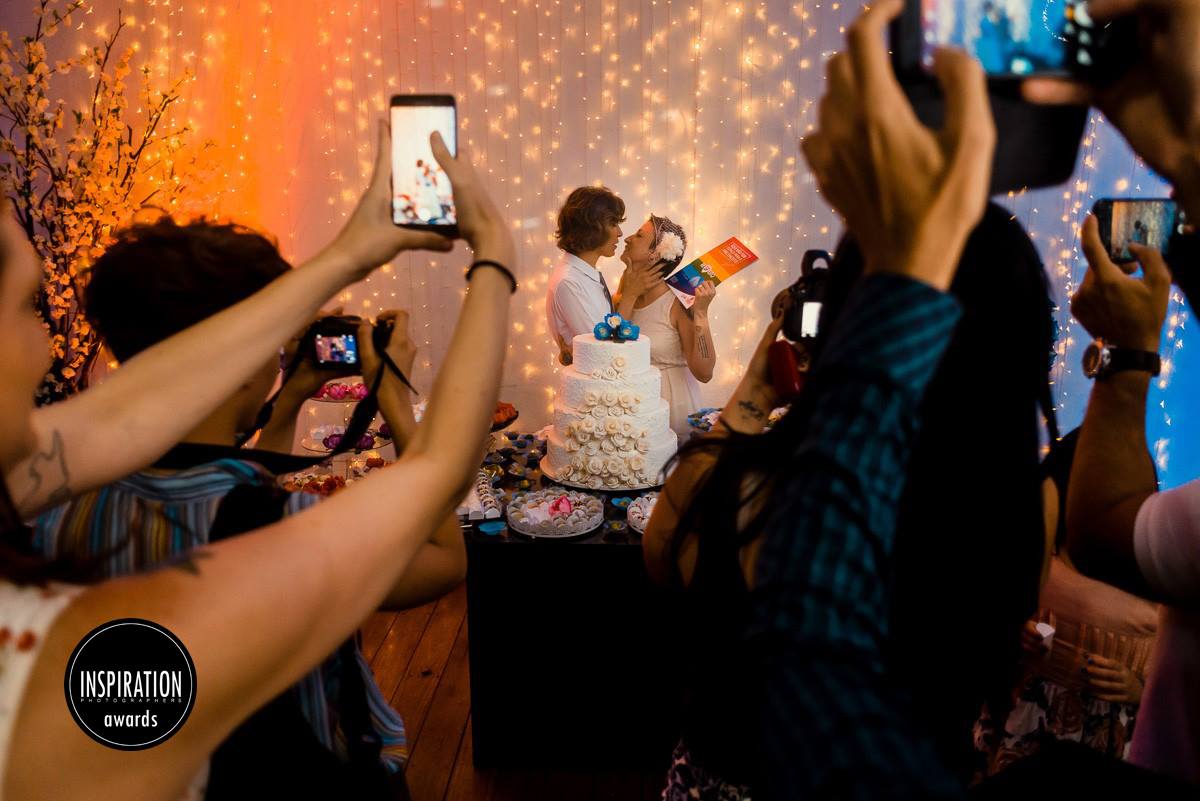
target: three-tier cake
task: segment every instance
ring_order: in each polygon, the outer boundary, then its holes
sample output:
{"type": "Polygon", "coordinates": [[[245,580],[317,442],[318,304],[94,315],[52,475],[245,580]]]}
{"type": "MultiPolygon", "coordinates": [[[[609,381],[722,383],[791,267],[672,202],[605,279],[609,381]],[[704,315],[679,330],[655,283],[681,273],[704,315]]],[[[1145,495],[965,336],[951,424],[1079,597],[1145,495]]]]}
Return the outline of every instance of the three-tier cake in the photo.
{"type": "Polygon", "coordinates": [[[617,340],[582,334],[573,339],[573,365],[562,372],[555,403],[554,422],[542,468],[546,476],[567,485],[594,489],[615,490],[641,489],[661,485],[663,468],[677,450],[677,439],[670,426],[669,406],[661,395],[661,372],[650,364],[651,343],[648,338],[617,340]]]}

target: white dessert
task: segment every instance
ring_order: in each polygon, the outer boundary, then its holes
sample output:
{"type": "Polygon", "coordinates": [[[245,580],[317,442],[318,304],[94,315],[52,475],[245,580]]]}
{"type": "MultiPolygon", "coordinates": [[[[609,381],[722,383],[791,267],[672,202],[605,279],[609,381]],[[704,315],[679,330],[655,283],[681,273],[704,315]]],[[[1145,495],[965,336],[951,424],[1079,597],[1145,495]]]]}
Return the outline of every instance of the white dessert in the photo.
{"type": "Polygon", "coordinates": [[[553,430],[549,436],[543,470],[552,478],[568,484],[596,489],[626,490],[661,485],[664,466],[677,450],[677,439],[669,424],[669,406],[661,396],[661,373],[650,365],[650,342],[648,338],[622,342],[596,340],[592,335],[582,334],[573,339],[573,365],[562,373],[556,401],[553,430]]]}

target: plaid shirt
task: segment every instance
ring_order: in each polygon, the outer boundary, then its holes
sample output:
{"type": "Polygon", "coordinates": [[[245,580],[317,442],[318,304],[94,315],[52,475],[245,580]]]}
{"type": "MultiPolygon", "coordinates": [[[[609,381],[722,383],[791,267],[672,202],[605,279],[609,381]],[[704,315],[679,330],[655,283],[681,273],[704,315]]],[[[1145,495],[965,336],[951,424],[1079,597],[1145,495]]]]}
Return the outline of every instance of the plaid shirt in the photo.
{"type": "Polygon", "coordinates": [[[914,439],[918,406],[960,315],[956,300],[923,284],[894,274],[868,275],[855,290],[808,382],[813,411],[805,437],[796,448],[790,475],[782,480],[758,562],[749,643],[762,677],[758,716],[764,773],[756,785],[772,799],[924,799],[959,797],[964,793],[938,758],[930,741],[919,733],[901,690],[888,684],[882,654],[887,633],[889,565],[906,462],[914,439]]]}

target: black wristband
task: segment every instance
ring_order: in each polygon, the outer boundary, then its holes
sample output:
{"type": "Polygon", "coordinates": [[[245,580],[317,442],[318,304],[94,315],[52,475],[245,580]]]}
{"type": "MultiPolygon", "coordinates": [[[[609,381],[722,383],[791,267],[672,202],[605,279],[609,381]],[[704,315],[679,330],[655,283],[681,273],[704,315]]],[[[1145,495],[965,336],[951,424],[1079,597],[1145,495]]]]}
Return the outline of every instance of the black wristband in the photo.
{"type": "Polygon", "coordinates": [[[518,285],[514,275],[508,268],[498,262],[490,260],[477,260],[470,265],[466,272],[465,279],[469,283],[475,270],[481,267],[491,267],[500,271],[507,277],[511,285],[511,292],[516,293],[518,285]]]}

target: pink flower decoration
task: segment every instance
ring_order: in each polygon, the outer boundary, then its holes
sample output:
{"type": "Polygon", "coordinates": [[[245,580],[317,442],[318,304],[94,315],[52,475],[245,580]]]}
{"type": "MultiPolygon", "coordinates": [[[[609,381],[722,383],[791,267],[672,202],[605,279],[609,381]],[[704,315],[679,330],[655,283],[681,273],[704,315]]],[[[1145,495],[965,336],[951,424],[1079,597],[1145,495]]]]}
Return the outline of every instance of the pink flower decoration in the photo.
{"type": "Polygon", "coordinates": [[[561,517],[570,515],[573,510],[572,504],[568,497],[562,495],[550,504],[549,511],[551,517],[561,517]]]}
{"type": "Polygon", "coordinates": [[[335,400],[343,400],[346,396],[348,388],[342,384],[333,384],[326,387],[326,394],[331,398],[335,400]]]}
{"type": "Polygon", "coordinates": [[[369,391],[365,384],[359,383],[354,385],[350,389],[350,393],[353,398],[357,400],[361,400],[366,398],[369,391]]]}

